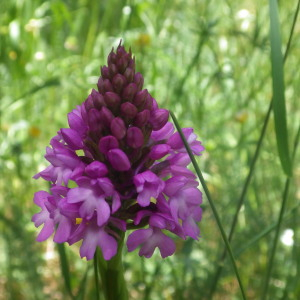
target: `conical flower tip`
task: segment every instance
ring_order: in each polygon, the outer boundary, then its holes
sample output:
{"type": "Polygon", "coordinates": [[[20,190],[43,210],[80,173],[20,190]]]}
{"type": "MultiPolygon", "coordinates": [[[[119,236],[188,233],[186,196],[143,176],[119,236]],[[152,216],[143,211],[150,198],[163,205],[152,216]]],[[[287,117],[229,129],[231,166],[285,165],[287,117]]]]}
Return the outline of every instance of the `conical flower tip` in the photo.
{"type": "MultiPolygon", "coordinates": [[[[93,258],[96,247],[100,247],[106,260],[111,259],[117,252],[119,231],[134,230],[128,237],[127,246],[130,252],[140,246],[139,255],[147,257],[151,257],[156,247],[160,250],[162,257],[172,255],[175,250],[175,245],[171,237],[165,235],[165,230],[185,240],[187,236],[198,240],[199,230],[197,223],[201,218],[201,193],[197,188],[195,177],[186,166],[191,162],[179,135],[174,129],[173,123],[168,122],[169,110],[160,107],[147,89],[143,89],[144,81],[143,75],[135,70],[135,61],[130,50],[126,51],[121,42],[116,50],[112,50],[108,56],[107,66],[101,66],[101,75],[97,83],[98,91],[93,89],[84,102],[72,110],[68,115],[69,128],[62,128],[50,142],[51,147],[47,147],[45,157],[51,165],[33,177],[51,182],[50,192],[40,191],[35,194],[34,202],[41,210],[31,218],[36,226],[44,225],[36,240],[41,241],[45,240],[54,233],[54,241],[58,243],[67,242],[71,244],[82,240],[80,255],[89,259],[93,258]]],[[[204,149],[192,128],[184,128],[183,132],[195,155],[200,155],[204,149]]]]}

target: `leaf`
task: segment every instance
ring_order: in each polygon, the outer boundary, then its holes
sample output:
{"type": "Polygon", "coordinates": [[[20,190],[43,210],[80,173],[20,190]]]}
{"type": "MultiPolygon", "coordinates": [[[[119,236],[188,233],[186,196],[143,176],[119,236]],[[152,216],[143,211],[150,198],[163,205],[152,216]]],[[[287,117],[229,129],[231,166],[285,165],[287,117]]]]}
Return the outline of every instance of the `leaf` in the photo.
{"type": "Polygon", "coordinates": [[[61,244],[57,244],[58,254],[59,252],[60,263],[61,271],[63,276],[66,289],[71,298],[73,298],[71,287],[70,277],[69,266],[68,260],[66,255],[64,243],[61,244]]]}
{"type": "Polygon", "coordinates": [[[275,129],[277,144],[278,152],[282,167],[287,176],[291,176],[291,165],[289,153],[288,141],[287,122],[286,118],[285,95],[284,77],[283,66],[283,58],[281,50],[281,42],[279,26],[277,0],[269,0],[270,16],[270,31],[271,53],[272,77],[273,99],[273,108],[275,125],[275,129]]]}

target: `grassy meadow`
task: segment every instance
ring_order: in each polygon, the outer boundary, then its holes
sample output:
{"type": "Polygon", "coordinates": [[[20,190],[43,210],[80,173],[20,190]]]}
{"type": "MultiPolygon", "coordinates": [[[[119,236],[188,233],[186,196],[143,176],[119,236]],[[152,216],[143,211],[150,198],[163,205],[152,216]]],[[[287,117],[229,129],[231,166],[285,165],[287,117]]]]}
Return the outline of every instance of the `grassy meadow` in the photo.
{"type": "MultiPolygon", "coordinates": [[[[32,202],[34,192],[50,188],[43,179],[35,180],[31,177],[48,165],[44,157],[46,146],[59,129],[67,126],[67,113],[85,100],[91,89],[96,87],[100,69],[112,47],[116,47],[121,39],[127,49],[131,48],[136,60],[137,69],[145,78],[144,84],[162,108],[170,109],[176,116],[181,127],[193,127],[205,148],[204,154],[197,160],[224,230],[228,237],[247,299],[296,299],[300,299],[300,172],[298,144],[300,119],[300,21],[296,21],[300,1],[292,0],[278,1],[278,15],[276,9],[276,1],[196,0],[97,0],[48,0],[0,0],[0,263],[0,300],[95,299],[93,262],[80,259],[78,251],[80,245],[55,245],[51,239],[41,244],[35,241],[38,231],[30,219],[39,209],[32,202]]],[[[162,260],[157,250],[151,259],[140,258],[137,250],[129,254],[124,248],[124,264],[130,299],[227,300],[243,299],[234,269],[209,202],[201,186],[203,194],[203,217],[200,223],[201,237],[198,241],[176,239],[177,250],[174,256],[162,260]]]]}

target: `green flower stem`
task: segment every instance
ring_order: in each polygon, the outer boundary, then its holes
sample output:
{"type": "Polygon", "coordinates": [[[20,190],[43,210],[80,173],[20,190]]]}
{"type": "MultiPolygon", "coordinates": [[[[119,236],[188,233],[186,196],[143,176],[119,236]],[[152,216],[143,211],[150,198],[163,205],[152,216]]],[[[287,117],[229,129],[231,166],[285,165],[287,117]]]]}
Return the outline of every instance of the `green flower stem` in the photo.
{"type": "Polygon", "coordinates": [[[223,227],[219,216],[215,206],[213,202],[206,184],[201,171],[187,142],[179,124],[173,112],[171,111],[170,110],[170,114],[177,129],[185,146],[196,172],[201,183],[206,195],[212,210],[218,226],[222,237],[231,260],[234,270],[236,277],[238,281],[242,296],[242,299],[246,300],[246,296],[241,279],[238,271],[234,257],[228,240],[223,227]]]}
{"type": "Polygon", "coordinates": [[[124,242],[124,232],[119,233],[120,237],[118,245],[118,250],[116,255],[109,261],[105,261],[100,250],[97,248],[97,254],[99,270],[102,282],[102,289],[106,300],[128,300],[128,295],[126,283],[124,276],[124,271],[122,261],[122,250],[124,242]]]}

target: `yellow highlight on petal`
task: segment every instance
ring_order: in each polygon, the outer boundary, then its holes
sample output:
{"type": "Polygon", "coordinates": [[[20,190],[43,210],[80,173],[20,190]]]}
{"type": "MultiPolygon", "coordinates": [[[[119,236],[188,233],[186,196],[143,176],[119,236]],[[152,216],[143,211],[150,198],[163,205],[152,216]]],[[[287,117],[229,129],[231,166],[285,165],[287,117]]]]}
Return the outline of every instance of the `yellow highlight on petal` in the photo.
{"type": "Polygon", "coordinates": [[[82,218],[76,218],[76,225],[81,224],[82,220],[82,218]]]}
{"type": "Polygon", "coordinates": [[[150,201],[155,204],[157,203],[157,198],[156,200],[153,196],[152,198],[151,196],[150,201]]]}

